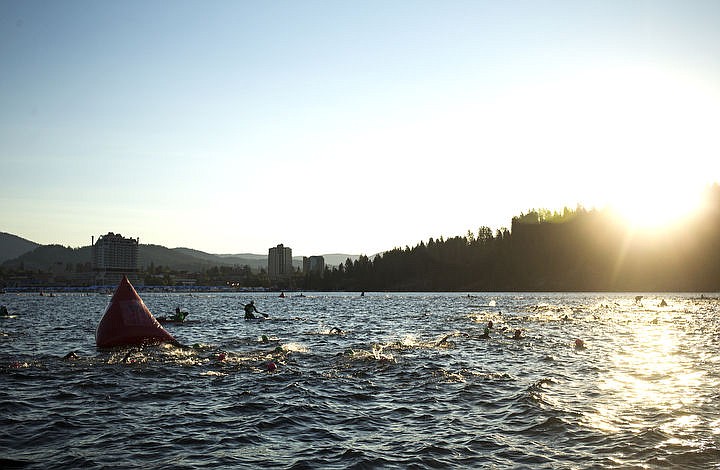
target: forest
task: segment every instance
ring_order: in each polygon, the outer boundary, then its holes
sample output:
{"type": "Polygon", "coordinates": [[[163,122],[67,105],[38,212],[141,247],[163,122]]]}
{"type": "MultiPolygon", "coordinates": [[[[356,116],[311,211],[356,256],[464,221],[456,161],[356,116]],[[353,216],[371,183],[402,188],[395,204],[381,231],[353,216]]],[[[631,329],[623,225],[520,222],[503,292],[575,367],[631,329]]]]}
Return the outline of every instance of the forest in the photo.
{"type": "Polygon", "coordinates": [[[413,247],[395,248],[371,259],[365,256],[332,269],[326,268],[324,273],[307,275],[297,284],[307,289],[328,290],[381,291],[666,291],[720,292],[720,187],[716,184],[708,188],[703,207],[681,224],[661,230],[635,230],[609,210],[588,210],[582,207],[555,212],[547,210],[532,210],[513,218],[511,229],[492,230],[483,226],[475,233],[449,238],[430,239],[413,247]]]}

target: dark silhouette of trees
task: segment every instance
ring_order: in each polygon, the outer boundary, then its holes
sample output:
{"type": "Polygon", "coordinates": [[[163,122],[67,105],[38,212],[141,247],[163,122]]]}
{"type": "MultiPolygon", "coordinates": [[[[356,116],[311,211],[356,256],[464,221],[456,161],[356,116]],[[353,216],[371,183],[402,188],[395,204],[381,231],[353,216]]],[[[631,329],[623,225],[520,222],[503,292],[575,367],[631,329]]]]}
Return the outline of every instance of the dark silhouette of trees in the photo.
{"type": "Polygon", "coordinates": [[[490,228],[481,226],[476,235],[469,231],[466,236],[432,238],[413,247],[395,248],[370,259],[365,256],[332,269],[326,268],[323,276],[305,278],[305,289],[376,291],[720,291],[720,187],[716,184],[707,189],[705,206],[693,217],[673,229],[650,231],[637,231],[622,222],[609,210],[588,210],[580,206],[556,212],[545,209],[534,209],[513,218],[511,230],[503,228],[493,234],[490,228]]]}

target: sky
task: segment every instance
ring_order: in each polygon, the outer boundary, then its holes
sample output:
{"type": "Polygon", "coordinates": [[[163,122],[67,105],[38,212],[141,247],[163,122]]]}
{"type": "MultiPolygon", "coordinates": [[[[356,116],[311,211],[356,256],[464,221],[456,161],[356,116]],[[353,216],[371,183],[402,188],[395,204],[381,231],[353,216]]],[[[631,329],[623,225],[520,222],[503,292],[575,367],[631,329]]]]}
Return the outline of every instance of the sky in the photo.
{"type": "Polygon", "coordinates": [[[720,180],[720,1],[400,1],[89,1],[0,1],[0,230],[40,243],[80,247],[108,231],[169,247],[188,247],[211,253],[264,253],[281,242],[297,255],[340,253],[369,255],[435,238],[477,233],[480,226],[510,227],[512,217],[535,208],[615,207],[629,214],[682,211],[693,205],[705,187],[720,180]]]}

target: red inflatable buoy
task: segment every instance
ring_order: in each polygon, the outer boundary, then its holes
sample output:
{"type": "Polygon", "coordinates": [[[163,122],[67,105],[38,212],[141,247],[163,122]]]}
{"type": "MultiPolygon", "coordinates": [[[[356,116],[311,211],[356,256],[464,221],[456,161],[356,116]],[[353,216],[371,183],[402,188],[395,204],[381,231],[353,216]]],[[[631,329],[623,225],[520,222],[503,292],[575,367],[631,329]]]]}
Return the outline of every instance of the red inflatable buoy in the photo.
{"type": "Polygon", "coordinates": [[[172,335],[163,328],[150,312],[129,281],[124,275],[96,329],[96,346],[102,348],[129,345],[136,345],[151,342],[176,342],[172,335]]]}

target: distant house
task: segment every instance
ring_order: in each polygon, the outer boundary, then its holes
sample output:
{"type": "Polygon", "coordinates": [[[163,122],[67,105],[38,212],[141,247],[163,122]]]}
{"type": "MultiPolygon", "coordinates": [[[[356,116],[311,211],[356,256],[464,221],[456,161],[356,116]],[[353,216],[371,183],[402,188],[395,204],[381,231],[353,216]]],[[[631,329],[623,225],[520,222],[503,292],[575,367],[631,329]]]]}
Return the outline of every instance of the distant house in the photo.
{"type": "Polygon", "coordinates": [[[118,284],[123,275],[127,275],[130,278],[137,277],[138,269],[138,261],[139,239],[126,238],[119,234],[109,233],[99,237],[96,243],[93,239],[92,250],[92,265],[97,284],[118,284]]]}

